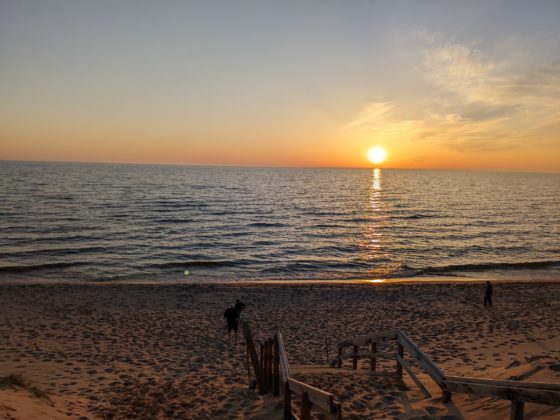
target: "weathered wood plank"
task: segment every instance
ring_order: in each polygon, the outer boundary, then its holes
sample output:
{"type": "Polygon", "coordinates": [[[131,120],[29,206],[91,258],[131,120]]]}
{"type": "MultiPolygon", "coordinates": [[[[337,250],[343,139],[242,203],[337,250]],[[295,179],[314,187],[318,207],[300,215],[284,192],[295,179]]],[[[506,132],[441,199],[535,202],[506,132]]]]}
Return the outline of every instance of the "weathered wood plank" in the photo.
{"type": "Polygon", "coordinates": [[[260,362],[260,369],[262,380],[263,387],[261,393],[266,393],[267,391],[266,370],[266,362],[265,357],[266,357],[264,349],[264,344],[260,342],[259,346],[260,362]]]}
{"type": "Polygon", "coordinates": [[[324,391],[302,382],[296,380],[292,378],[289,378],[288,381],[290,391],[295,394],[301,397],[305,391],[308,395],[309,399],[311,403],[325,411],[329,413],[334,402],[333,395],[324,391]]]}
{"type": "Polygon", "coordinates": [[[248,351],[257,381],[259,392],[263,393],[265,392],[264,388],[263,379],[262,373],[260,369],[260,365],[251,332],[249,325],[243,320],[241,323],[243,333],[245,338],[248,351]]]}
{"type": "Polygon", "coordinates": [[[539,382],[529,382],[506,380],[497,380],[482,378],[465,377],[447,376],[446,378],[451,381],[482,384],[498,386],[520,388],[533,389],[537,390],[539,389],[560,392],[560,384],[545,383],[539,382]]]}
{"type": "Polygon", "coordinates": [[[513,400],[537,403],[539,404],[552,405],[556,406],[560,405],[560,392],[541,389],[518,388],[512,387],[507,387],[500,385],[494,385],[470,382],[463,382],[447,379],[443,381],[444,388],[450,391],[469,394],[473,394],[482,397],[491,397],[509,400],[513,400]]]}
{"type": "Polygon", "coordinates": [[[401,361],[403,360],[404,354],[404,348],[401,343],[398,343],[398,352],[396,358],[396,371],[398,375],[402,378],[403,372],[403,367],[400,362],[401,361]]]}
{"type": "Polygon", "coordinates": [[[401,356],[397,355],[397,359],[402,367],[403,367],[414,382],[426,397],[426,398],[430,398],[432,396],[416,376],[409,364],[404,360],[401,356]]]}
{"type": "Polygon", "coordinates": [[[280,372],[280,376],[283,383],[287,383],[290,376],[290,369],[288,360],[283,340],[283,335],[279,332],[277,332],[277,337],[279,349],[280,372]]]}
{"type": "Polygon", "coordinates": [[[280,394],[280,365],[279,348],[278,337],[275,333],[274,340],[274,347],[273,351],[274,355],[273,360],[273,387],[274,395],[277,396],[280,394]]]}
{"type": "Polygon", "coordinates": [[[291,395],[292,393],[289,387],[289,385],[287,381],[286,380],[284,387],[284,405],[283,409],[284,413],[284,420],[291,420],[292,418],[292,412],[291,395]]]}
{"type": "Polygon", "coordinates": [[[445,379],[445,375],[443,373],[431,359],[403,332],[399,330],[397,335],[399,341],[404,348],[419,362],[422,367],[438,385],[443,388],[443,380],[445,379]]]}
{"type": "Polygon", "coordinates": [[[273,337],[269,338],[269,373],[270,381],[269,388],[273,390],[274,372],[274,342],[273,337]]]}

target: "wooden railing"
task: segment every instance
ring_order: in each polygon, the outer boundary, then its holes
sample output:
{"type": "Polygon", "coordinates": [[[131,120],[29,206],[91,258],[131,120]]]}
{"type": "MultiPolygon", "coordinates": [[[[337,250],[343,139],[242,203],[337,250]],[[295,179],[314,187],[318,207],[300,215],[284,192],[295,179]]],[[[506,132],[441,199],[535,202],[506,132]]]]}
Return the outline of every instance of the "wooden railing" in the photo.
{"type": "Polygon", "coordinates": [[[511,400],[510,419],[515,420],[523,419],[525,402],[549,405],[560,406],[560,384],[536,383],[516,381],[503,381],[464,377],[446,376],[432,360],[401,330],[392,330],[364,336],[355,337],[338,343],[338,355],[336,361],[336,366],[341,368],[343,359],[352,359],[353,369],[357,369],[359,358],[370,359],[370,369],[373,374],[382,374],[393,375],[402,377],[403,367],[415,383],[427,397],[432,396],[419,380],[404,356],[405,349],[442,390],[442,401],[446,403],[451,401],[453,392],[469,394],[477,396],[511,400]],[[376,372],[376,358],[394,358],[396,362],[394,372],[376,372]],[[380,353],[376,351],[378,342],[387,340],[393,340],[397,342],[397,351],[393,353],[380,353]],[[343,350],[348,347],[352,348],[350,355],[345,355],[343,350]],[[369,346],[369,351],[360,352],[360,346],[369,346]]]}
{"type": "Polygon", "coordinates": [[[453,392],[476,395],[480,397],[491,397],[500,399],[511,400],[510,419],[514,420],[523,419],[525,402],[557,406],[560,406],[560,384],[554,384],[516,381],[501,381],[478,378],[460,377],[449,376],[444,379],[443,384],[448,393],[453,392]]]}
{"type": "Polygon", "coordinates": [[[302,420],[310,420],[311,407],[315,406],[324,412],[329,419],[342,419],[342,408],[340,403],[335,400],[332,394],[291,378],[289,378],[285,384],[284,403],[284,419],[298,418],[302,420]],[[301,400],[299,417],[293,412],[292,403],[292,395],[297,395],[301,400]]]}
{"type": "Polygon", "coordinates": [[[260,357],[258,357],[250,329],[246,322],[242,322],[242,330],[246,340],[248,357],[251,362],[261,395],[273,389],[274,395],[279,395],[282,388],[284,395],[284,419],[293,419],[310,420],[311,407],[315,407],[326,413],[328,419],[342,419],[341,403],[337,402],[332,394],[291,378],[291,373],[282,335],[279,331],[272,337],[260,344],[260,357]],[[300,400],[300,411],[299,416],[294,413],[292,402],[293,396],[297,396],[300,400]]]}

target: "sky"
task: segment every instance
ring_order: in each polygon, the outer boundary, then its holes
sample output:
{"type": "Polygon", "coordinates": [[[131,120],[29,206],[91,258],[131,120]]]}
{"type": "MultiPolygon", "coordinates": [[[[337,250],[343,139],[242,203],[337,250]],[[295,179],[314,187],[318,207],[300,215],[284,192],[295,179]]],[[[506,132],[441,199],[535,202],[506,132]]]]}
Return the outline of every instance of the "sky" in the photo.
{"type": "Polygon", "coordinates": [[[384,167],[560,172],[560,1],[260,1],[121,1],[0,0],[0,160],[76,161],[271,166],[367,167],[366,151],[374,145],[382,145],[389,153],[384,167]]]}

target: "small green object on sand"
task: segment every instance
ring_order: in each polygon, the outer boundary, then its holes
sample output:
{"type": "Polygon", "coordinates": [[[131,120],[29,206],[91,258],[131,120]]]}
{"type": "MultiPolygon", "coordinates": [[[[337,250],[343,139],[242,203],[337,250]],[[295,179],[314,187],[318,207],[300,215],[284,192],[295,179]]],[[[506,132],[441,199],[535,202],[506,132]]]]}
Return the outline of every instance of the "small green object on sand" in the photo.
{"type": "Polygon", "coordinates": [[[184,273],[185,276],[188,276],[189,275],[189,271],[187,270],[185,270],[184,273]]]}

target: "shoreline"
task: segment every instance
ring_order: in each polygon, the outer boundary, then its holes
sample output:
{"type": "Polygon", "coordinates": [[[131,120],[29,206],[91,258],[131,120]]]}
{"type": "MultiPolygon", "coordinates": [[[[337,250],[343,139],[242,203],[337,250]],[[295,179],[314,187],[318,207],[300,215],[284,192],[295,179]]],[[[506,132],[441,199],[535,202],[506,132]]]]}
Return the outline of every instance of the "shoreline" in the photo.
{"type": "Polygon", "coordinates": [[[537,284],[560,283],[560,278],[540,278],[533,280],[526,278],[510,279],[485,276],[476,277],[458,276],[417,276],[415,277],[379,278],[363,279],[266,279],[254,280],[250,279],[232,280],[219,279],[201,280],[188,278],[182,279],[163,280],[151,279],[111,280],[85,280],[63,279],[59,280],[49,279],[0,279],[0,286],[17,284],[40,285],[127,285],[159,285],[163,286],[170,285],[261,285],[311,285],[315,284],[326,285],[330,284],[335,285],[369,284],[373,285],[426,284],[476,284],[488,281],[498,284],[537,284]]]}

